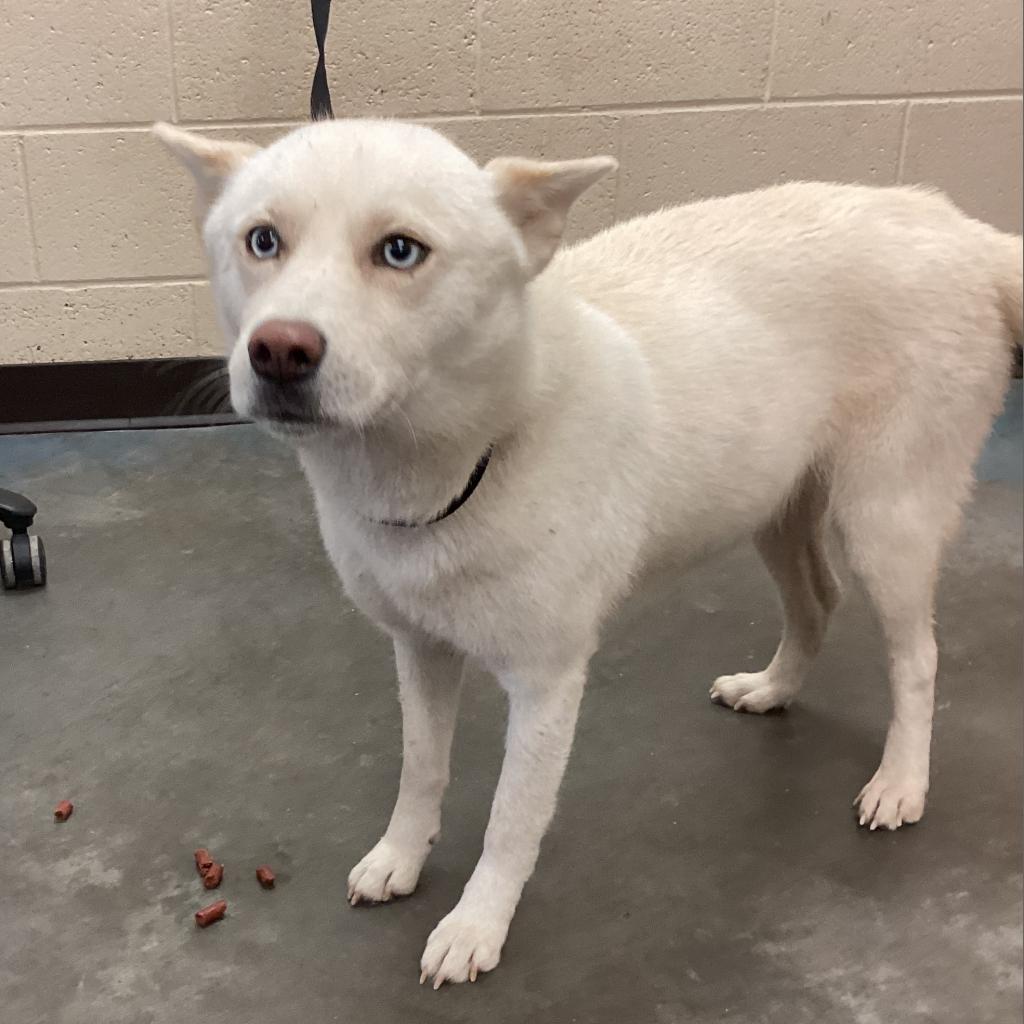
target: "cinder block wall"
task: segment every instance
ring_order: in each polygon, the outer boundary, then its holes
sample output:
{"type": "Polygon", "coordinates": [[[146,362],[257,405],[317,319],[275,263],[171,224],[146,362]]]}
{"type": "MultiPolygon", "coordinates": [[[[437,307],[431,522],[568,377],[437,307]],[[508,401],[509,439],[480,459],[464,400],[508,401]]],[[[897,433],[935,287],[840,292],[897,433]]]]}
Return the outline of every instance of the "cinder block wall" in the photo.
{"type": "MultiPolygon", "coordinates": [[[[1020,0],[459,0],[340,0],[334,5],[328,46],[334,106],[338,115],[396,115],[431,122],[480,159],[504,152],[555,158],[598,152],[615,153],[622,167],[581,202],[571,230],[576,238],[617,219],[668,203],[801,178],[887,183],[928,182],[944,188],[969,212],[1007,229],[1021,231],[1022,16],[1020,0]]],[[[0,363],[204,354],[219,351],[200,250],[191,228],[189,184],[146,132],[156,118],[265,142],[305,118],[315,51],[306,0],[57,0],[53,3],[0,1],[0,363]]]]}

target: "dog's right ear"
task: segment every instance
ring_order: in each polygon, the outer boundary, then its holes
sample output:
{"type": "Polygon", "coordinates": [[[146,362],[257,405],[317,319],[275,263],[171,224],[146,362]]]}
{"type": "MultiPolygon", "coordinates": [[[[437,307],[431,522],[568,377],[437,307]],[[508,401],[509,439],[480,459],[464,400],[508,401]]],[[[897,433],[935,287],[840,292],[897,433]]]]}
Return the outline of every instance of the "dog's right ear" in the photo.
{"type": "Polygon", "coordinates": [[[261,148],[251,143],[225,141],[214,139],[178,128],[167,123],[159,122],[154,125],[152,130],[156,136],[191,172],[195,181],[200,210],[205,211],[215,201],[228,177],[261,148]]]}

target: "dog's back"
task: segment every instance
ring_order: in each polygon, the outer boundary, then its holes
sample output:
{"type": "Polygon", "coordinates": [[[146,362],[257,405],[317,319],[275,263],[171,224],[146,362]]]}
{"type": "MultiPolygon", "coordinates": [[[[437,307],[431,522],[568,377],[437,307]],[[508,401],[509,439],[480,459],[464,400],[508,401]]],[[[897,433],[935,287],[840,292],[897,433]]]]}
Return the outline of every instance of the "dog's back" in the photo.
{"type": "MultiPolygon", "coordinates": [[[[860,358],[859,347],[894,329],[927,336],[933,323],[939,328],[928,343],[929,363],[942,356],[943,338],[951,339],[948,327],[966,318],[998,312],[1010,335],[1021,333],[1022,241],[966,216],[941,193],[912,187],[879,188],[819,183],[792,184],[669,208],[619,224],[560,254],[555,262],[577,294],[604,310],[654,351],[679,332],[671,326],[721,302],[750,311],[801,336],[819,330],[819,342],[842,360],[844,348],[853,347],[852,359],[860,358]]],[[[977,344],[957,346],[977,354],[977,344]]]]}
{"type": "MultiPolygon", "coordinates": [[[[855,459],[882,436],[901,447],[900,462],[926,456],[957,493],[966,491],[969,467],[1003,395],[1014,335],[1020,333],[1022,241],[963,215],[944,195],[919,189],[798,183],[667,209],[620,224],[559,255],[554,269],[576,293],[609,315],[635,337],[653,366],[667,450],[675,438],[687,437],[666,477],[680,484],[672,502],[700,506],[701,496],[688,490],[687,481],[726,477],[749,494],[752,515],[786,498],[809,465],[855,459]]],[[[721,504],[708,501],[708,515],[721,515],[721,504]]]]}

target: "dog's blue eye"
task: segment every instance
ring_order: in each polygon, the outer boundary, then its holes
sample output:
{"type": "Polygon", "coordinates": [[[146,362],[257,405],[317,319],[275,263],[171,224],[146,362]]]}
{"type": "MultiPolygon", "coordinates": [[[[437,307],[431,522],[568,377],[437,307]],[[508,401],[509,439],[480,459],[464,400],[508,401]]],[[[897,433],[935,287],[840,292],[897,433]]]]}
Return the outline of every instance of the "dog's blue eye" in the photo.
{"type": "Polygon", "coordinates": [[[378,262],[397,270],[408,270],[423,262],[426,258],[429,252],[426,246],[404,235],[392,235],[385,238],[379,245],[377,251],[378,262]]]}
{"type": "Polygon", "coordinates": [[[280,239],[276,229],[269,225],[261,225],[252,229],[247,235],[247,245],[251,253],[258,259],[273,259],[278,255],[280,247],[280,239]]]}

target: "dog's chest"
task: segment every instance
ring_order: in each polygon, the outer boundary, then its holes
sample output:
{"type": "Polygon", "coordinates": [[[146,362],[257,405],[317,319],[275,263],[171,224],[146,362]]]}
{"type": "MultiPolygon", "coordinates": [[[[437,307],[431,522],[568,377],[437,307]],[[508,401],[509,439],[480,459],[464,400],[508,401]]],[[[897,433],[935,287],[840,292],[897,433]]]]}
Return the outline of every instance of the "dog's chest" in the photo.
{"type": "Polygon", "coordinates": [[[464,564],[441,545],[401,538],[393,547],[386,543],[374,546],[356,543],[340,529],[334,539],[328,539],[329,525],[324,529],[328,552],[349,596],[361,611],[390,632],[427,634],[463,650],[490,657],[502,649],[500,622],[507,621],[515,600],[508,587],[499,585],[486,566],[464,564]]]}
{"type": "Polygon", "coordinates": [[[597,608],[607,587],[592,576],[581,553],[566,545],[536,546],[493,536],[483,545],[453,532],[449,536],[401,534],[372,543],[349,525],[321,515],[321,528],[327,550],[348,595],[362,612],[392,634],[425,634],[449,644],[496,671],[523,657],[524,651],[543,657],[545,652],[555,653],[590,635],[597,608]],[[573,603],[565,601],[566,591],[576,595],[573,603]],[[575,584],[566,585],[569,576],[575,577],[575,584]]]}

